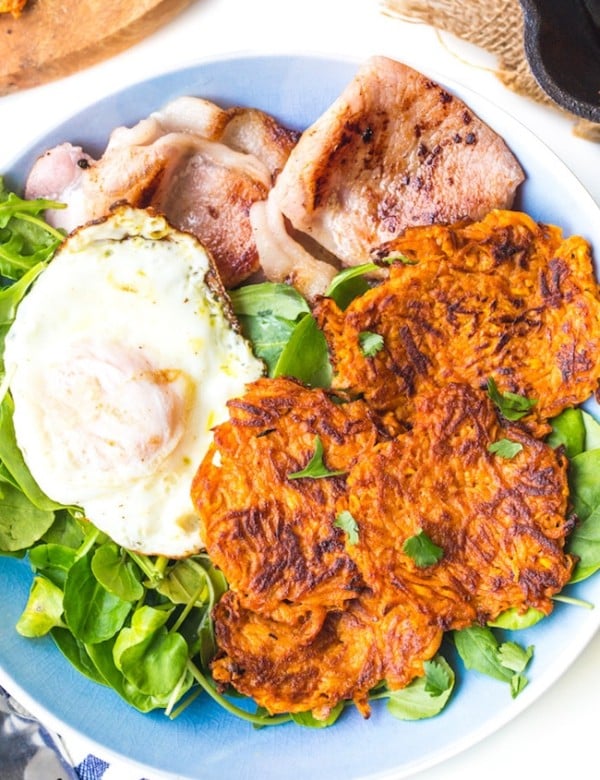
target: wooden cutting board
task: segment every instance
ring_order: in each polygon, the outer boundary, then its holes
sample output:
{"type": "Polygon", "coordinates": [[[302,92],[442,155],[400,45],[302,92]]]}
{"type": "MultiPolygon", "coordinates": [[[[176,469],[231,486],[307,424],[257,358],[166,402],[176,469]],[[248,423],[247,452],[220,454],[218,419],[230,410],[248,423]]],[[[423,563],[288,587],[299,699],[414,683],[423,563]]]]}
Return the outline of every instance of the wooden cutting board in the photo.
{"type": "Polygon", "coordinates": [[[11,14],[0,14],[0,95],[45,83],[67,75],[108,58],[133,45],[169,21],[189,4],[192,0],[29,0],[22,13],[16,20],[11,14]]]}

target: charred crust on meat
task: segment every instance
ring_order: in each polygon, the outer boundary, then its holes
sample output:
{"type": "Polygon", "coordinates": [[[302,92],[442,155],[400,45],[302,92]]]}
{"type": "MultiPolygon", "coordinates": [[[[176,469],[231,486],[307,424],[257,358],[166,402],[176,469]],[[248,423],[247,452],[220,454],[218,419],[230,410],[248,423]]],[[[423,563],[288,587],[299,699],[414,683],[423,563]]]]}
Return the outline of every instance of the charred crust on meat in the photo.
{"type": "Polygon", "coordinates": [[[374,132],[372,128],[371,127],[367,127],[362,131],[361,135],[363,142],[368,143],[372,141],[374,136],[374,132]]]}
{"type": "Polygon", "coordinates": [[[443,148],[441,144],[437,144],[431,151],[425,160],[425,164],[431,167],[435,167],[443,151],[443,148]]]}

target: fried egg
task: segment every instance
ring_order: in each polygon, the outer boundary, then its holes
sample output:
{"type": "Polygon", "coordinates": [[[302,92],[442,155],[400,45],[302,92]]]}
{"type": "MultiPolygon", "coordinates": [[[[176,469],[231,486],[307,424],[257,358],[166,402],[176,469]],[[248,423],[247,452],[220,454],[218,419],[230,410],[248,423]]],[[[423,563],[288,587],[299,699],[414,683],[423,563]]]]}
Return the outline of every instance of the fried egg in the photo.
{"type": "Polygon", "coordinates": [[[120,205],[105,220],[82,227],[67,239],[21,303],[6,340],[5,359],[6,373],[14,402],[14,422],[17,441],[32,475],[46,495],[61,504],[81,507],[86,517],[120,545],[142,553],[181,557],[201,549],[199,524],[189,492],[194,474],[212,439],[211,428],[227,418],[226,401],[243,393],[246,384],[262,375],[264,367],[238,329],[208,253],[193,236],[175,230],[159,214],[120,205]]]}

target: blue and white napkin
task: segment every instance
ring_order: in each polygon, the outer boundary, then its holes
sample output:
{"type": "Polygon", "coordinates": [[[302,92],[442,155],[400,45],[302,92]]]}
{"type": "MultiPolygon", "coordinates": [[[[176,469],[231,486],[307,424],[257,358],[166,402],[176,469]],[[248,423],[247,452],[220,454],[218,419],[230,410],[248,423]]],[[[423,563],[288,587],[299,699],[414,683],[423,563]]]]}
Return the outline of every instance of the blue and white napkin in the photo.
{"type": "Polygon", "coordinates": [[[75,739],[69,739],[68,744],[59,736],[50,731],[14,699],[7,691],[0,687],[0,774],[1,780],[142,780],[130,767],[118,766],[89,753],[85,744],[75,739]]]}

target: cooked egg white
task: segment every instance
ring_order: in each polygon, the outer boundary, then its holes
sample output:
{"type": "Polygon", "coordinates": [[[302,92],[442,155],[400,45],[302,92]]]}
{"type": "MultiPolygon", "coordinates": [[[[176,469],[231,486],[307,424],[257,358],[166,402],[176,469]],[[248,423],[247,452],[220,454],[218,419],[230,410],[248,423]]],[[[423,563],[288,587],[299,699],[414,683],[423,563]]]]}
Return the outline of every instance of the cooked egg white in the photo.
{"type": "Polygon", "coordinates": [[[60,504],[81,506],[86,516],[120,545],[144,553],[180,557],[197,551],[202,545],[190,492],[192,478],[212,438],[211,428],[226,418],[226,401],[242,393],[246,384],[263,374],[263,363],[255,358],[249,345],[232,325],[223,296],[208,283],[211,265],[208,254],[195,238],[171,228],[163,218],[146,211],[123,206],[115,210],[105,221],[85,226],[69,237],[21,304],[6,340],[5,363],[15,407],[14,419],[17,441],[32,475],[46,494],[60,504]]]}

